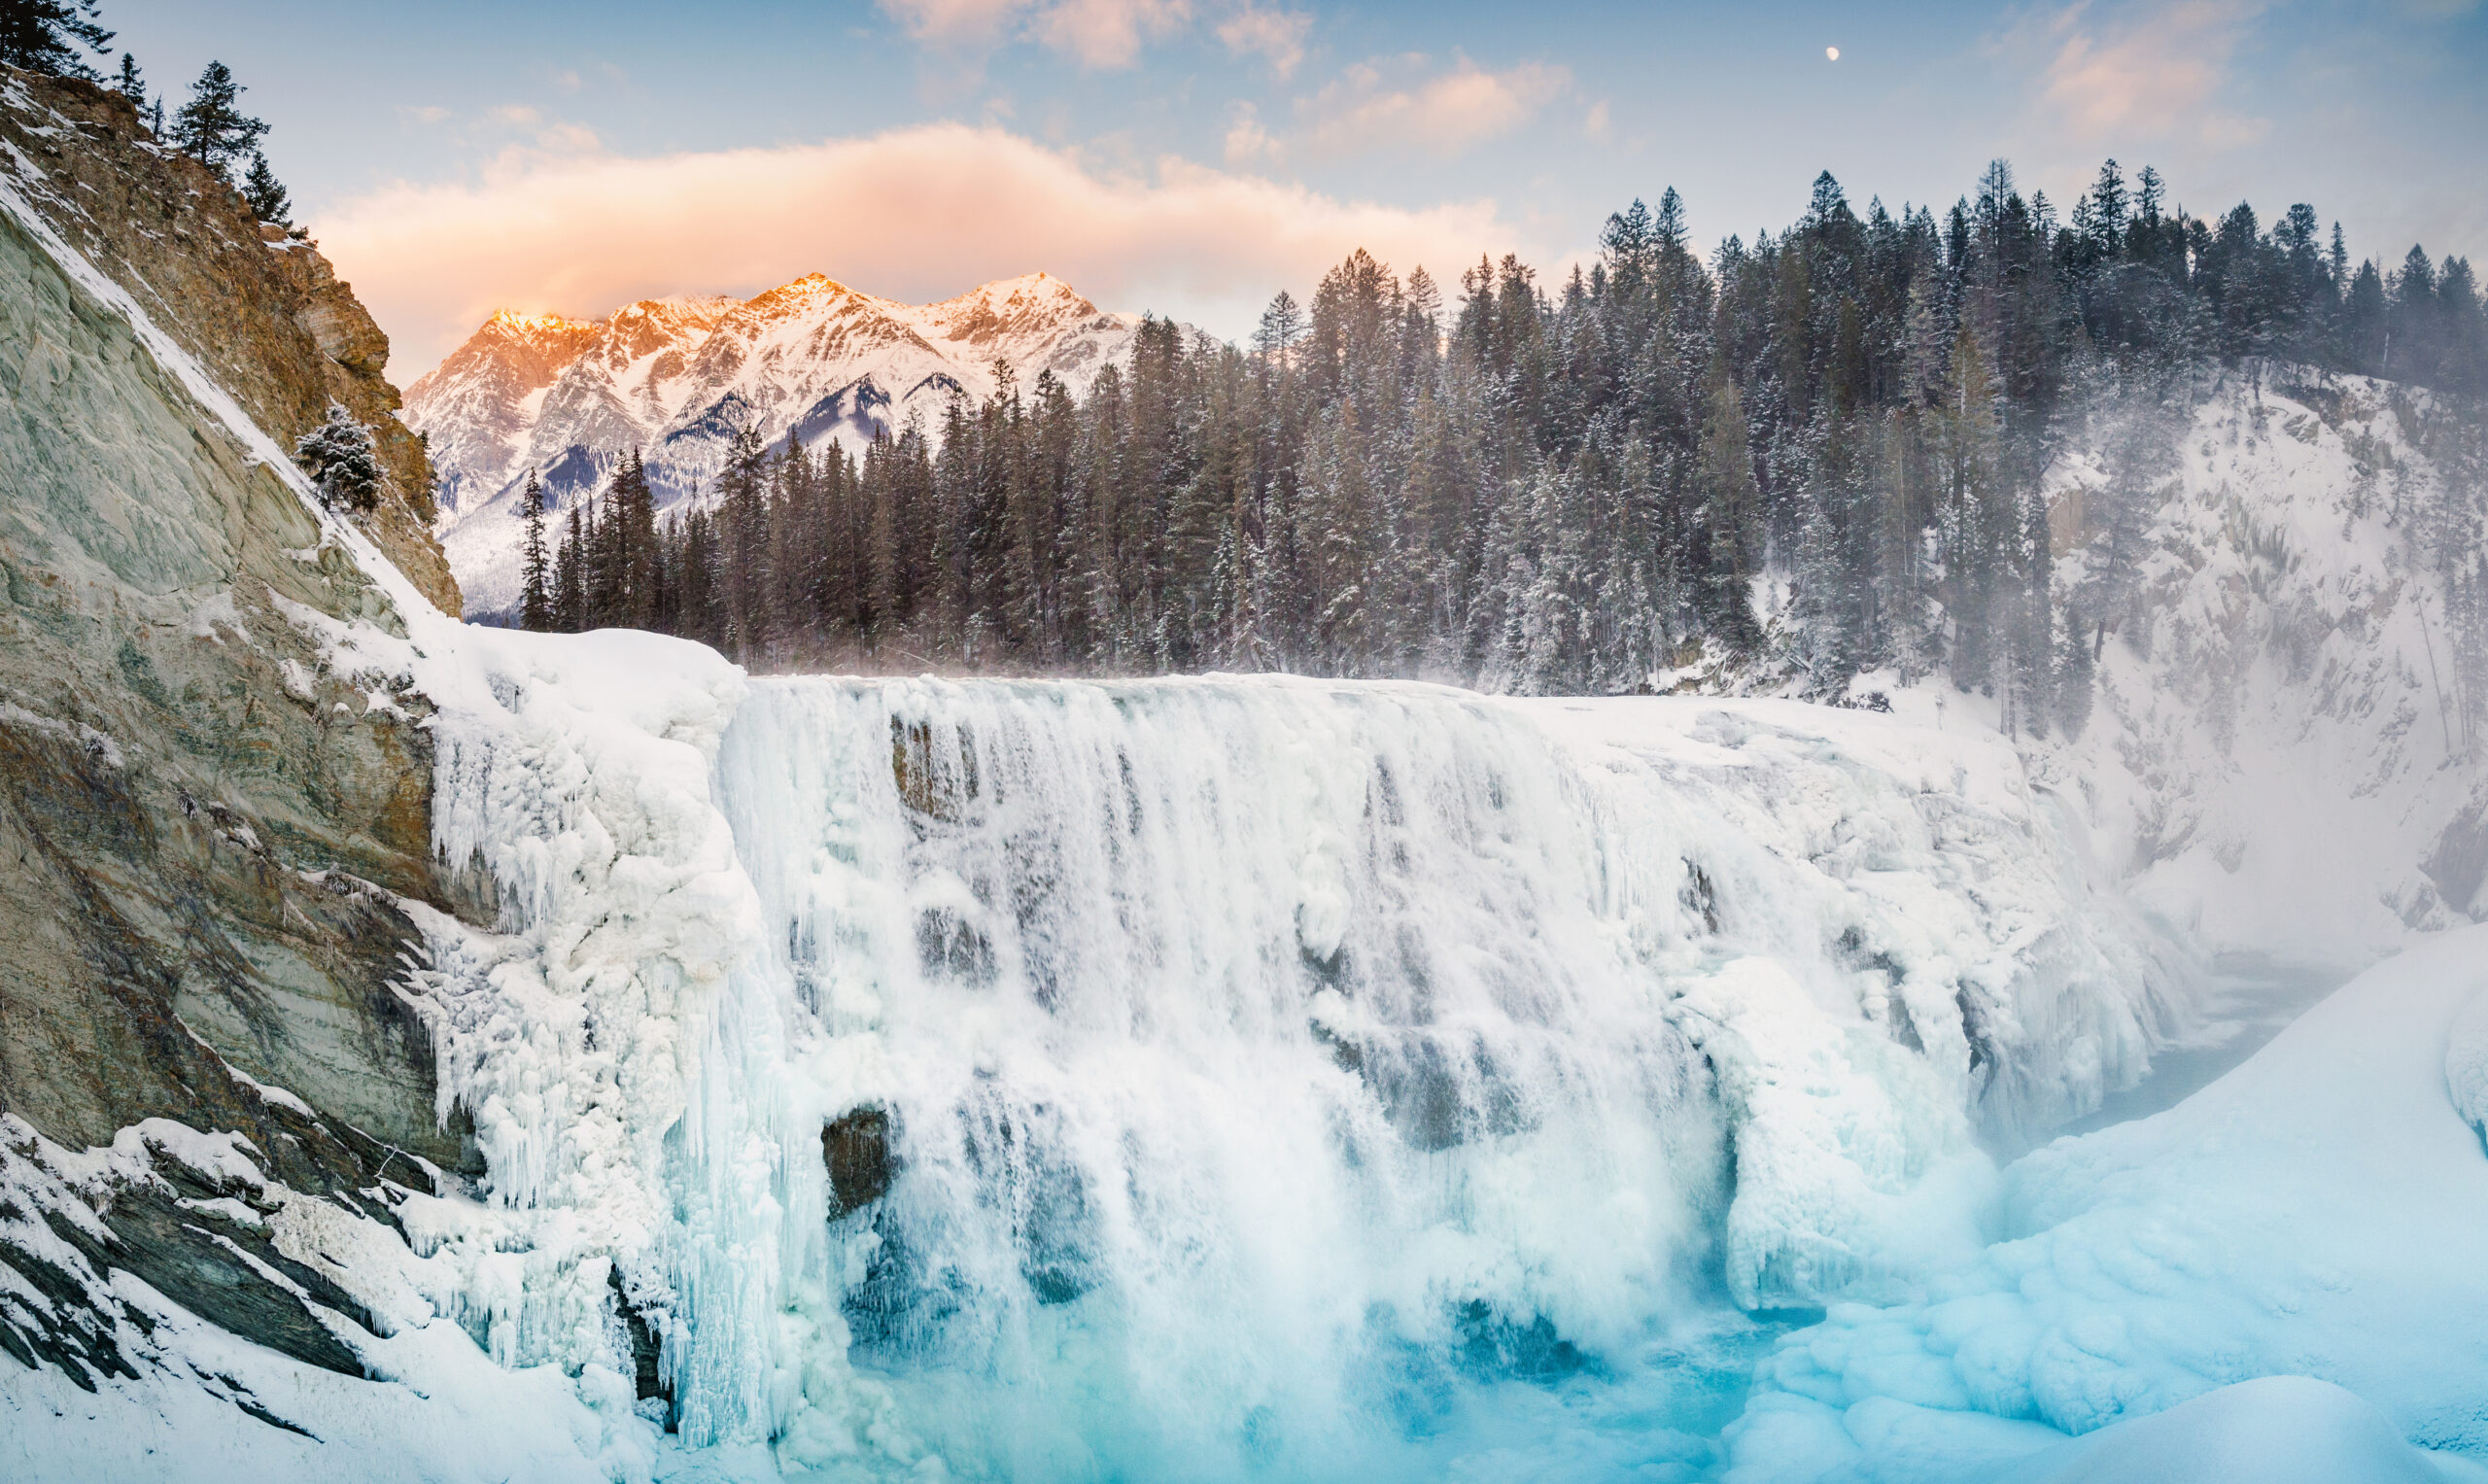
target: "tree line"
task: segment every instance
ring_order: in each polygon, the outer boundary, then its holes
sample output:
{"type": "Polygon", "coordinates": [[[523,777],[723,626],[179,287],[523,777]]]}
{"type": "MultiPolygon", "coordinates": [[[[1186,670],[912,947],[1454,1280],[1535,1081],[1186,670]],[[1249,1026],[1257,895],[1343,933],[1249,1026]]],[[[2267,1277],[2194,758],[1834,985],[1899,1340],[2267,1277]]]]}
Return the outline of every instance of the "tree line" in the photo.
{"type": "Polygon", "coordinates": [[[1281,292],[1241,347],[1145,321],[1130,355],[1077,397],[1052,374],[950,404],[933,427],[915,420],[856,452],[739,434],[708,498],[659,520],[635,451],[604,491],[548,531],[536,493],[523,622],[562,630],[623,624],[692,637],[763,668],[910,667],[1122,674],[1222,669],[1427,676],[1537,692],[1617,692],[1691,668],[1771,659],[1810,694],[1839,697],[1861,671],[1932,673],[2001,696],[2018,730],[2077,727],[2175,428],[2172,399],[2207,367],[2289,363],[2387,376],[2466,399],[2488,392],[2488,318],[2467,260],[2356,264],[2304,205],[2265,228],[2244,204],[2213,222],[2170,207],[2156,171],[2131,180],[2111,160],[2066,217],[1998,162],[1951,209],[1855,210],[1828,173],[1789,228],[1696,256],[1675,191],[1610,217],[1595,263],[1551,287],[1513,256],[1470,267],[1449,302],[1422,267],[1401,278],[1361,251],[1325,275],[1307,306],[1281,292]],[[2058,594],[2041,473],[2070,436],[2114,424],[2086,584],[2058,594]]]}
{"type": "Polygon", "coordinates": [[[100,22],[98,0],[0,0],[0,63],[45,74],[99,83],[128,98],[152,133],[207,166],[224,182],[241,191],[259,221],[292,228],[290,194],[276,176],[259,145],[270,125],[240,111],[237,100],[245,89],[223,62],[211,60],[191,86],[190,96],[172,117],[168,130],[163,98],[152,97],[132,52],[121,52],[116,73],[102,75],[86,59],[86,54],[106,54],[117,34],[100,22]]]}

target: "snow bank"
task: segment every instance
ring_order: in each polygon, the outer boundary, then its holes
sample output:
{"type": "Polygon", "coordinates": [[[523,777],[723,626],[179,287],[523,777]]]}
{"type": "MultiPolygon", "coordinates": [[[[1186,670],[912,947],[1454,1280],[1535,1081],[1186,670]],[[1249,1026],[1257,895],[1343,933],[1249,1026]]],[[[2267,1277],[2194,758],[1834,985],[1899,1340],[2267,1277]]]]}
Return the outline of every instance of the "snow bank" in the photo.
{"type": "MultiPolygon", "coordinates": [[[[2179,1413],[2171,1408],[2263,1376],[2304,1376],[2346,1390],[2388,1420],[2392,1436],[2475,1461],[2488,1461],[2488,1429],[2478,1403],[2488,1367],[2488,1284],[2477,1264],[2478,1232],[2488,1228],[2488,1160],[2478,1132],[2448,1091],[2448,1051],[2467,1052],[2488,981],[2488,926],[2444,935],[2367,973],[2296,1022],[2248,1062],[2172,1111],[2041,1149],[2006,1170],[2006,1240],[1930,1289],[1924,1301],[1880,1309],[1839,1307],[1822,1326],[1789,1337],[1762,1370],[1763,1390],[1732,1432],[1734,1478],[1775,1481],[1932,1476],[2164,1411],[2162,1424],[2055,1454],[2070,1478],[2120,1477],[2109,1462],[2190,1435],[2198,1450],[2235,1432],[2234,1418],[2270,1416],[2270,1389],[2179,1413]]],[[[2366,1409],[2327,1403],[2287,1438],[2323,1434],[2323,1448],[2363,1449],[2366,1409]]]]}
{"type": "Polygon", "coordinates": [[[2338,1387],[2301,1377],[2273,1377],[2224,1387],[2155,1415],[2125,1422],[2014,1463],[1991,1477],[2000,1484],[2192,1484],[2210,1479],[2251,1479],[2260,1484],[2430,1484],[2488,1480],[2488,1470],[2455,1458],[2410,1446],[2378,1409],[2338,1387]]]}

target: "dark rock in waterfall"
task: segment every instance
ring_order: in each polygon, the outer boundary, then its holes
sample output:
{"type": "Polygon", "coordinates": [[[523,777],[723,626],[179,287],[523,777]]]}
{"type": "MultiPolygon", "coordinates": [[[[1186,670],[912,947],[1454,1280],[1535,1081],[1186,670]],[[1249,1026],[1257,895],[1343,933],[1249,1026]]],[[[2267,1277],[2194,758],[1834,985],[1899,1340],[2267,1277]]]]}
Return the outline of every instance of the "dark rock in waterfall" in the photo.
{"type": "Polygon", "coordinates": [[[868,1107],[851,1110],[824,1125],[821,1134],[822,1153],[830,1184],[830,1217],[835,1220],[878,1201],[887,1192],[895,1170],[891,1141],[891,1122],[885,1110],[868,1107]]]}

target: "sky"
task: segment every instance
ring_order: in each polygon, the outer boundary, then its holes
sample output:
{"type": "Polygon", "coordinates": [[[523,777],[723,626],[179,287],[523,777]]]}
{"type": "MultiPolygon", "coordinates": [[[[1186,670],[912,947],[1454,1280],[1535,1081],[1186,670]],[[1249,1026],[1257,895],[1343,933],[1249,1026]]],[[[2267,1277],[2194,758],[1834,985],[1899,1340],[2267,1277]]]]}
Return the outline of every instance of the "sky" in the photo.
{"type": "Polygon", "coordinates": [[[864,0],[860,3],[457,0],[105,0],[103,19],[175,104],[209,58],[232,67],[302,220],[394,340],[391,375],[402,385],[448,354],[496,307],[593,317],[639,297],[686,293],[751,294],[814,270],[888,298],[926,303],[998,278],[1044,268],[1109,309],[1152,310],[1239,337],[1278,288],[1305,297],[1325,267],[1362,245],[1401,272],[1422,264],[1450,292],[1479,256],[1517,252],[1551,281],[1590,255],[1606,214],[1676,187],[1698,243],[1785,226],[1827,168],[1856,202],[1950,204],[1993,157],[2068,206],[2107,158],[2160,168],[2176,202],[2204,215],[2249,200],[2266,221],[2299,200],[2345,226],[2353,255],[2398,262],[2410,246],[2488,259],[2488,6],[2481,0],[2193,0],[2018,5],[1322,4],[1312,0],[864,0]]]}

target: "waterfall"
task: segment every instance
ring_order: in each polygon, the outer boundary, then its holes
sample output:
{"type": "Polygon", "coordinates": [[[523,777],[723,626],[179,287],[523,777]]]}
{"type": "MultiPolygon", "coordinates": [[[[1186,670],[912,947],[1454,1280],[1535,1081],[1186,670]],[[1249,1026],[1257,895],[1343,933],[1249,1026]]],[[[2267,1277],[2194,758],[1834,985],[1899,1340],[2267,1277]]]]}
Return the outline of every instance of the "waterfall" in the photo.
{"type": "Polygon", "coordinates": [[[432,954],[408,989],[435,1031],[444,1108],[467,1114],[487,1168],[474,1194],[410,1199],[406,1226],[460,1319],[502,1364],[562,1366],[615,1432],[661,1418],[688,1444],[772,1445],[782,1462],[860,1478],[1426,1478],[1614,1416],[1615,1468],[1646,1465],[1734,1405],[1774,1315],[1903,1297],[1982,1249],[1998,1145],[2084,1111],[2134,1078],[2183,1004],[2139,923],[2003,739],[1788,703],[1657,699],[1511,701],[1432,686],[1223,677],[1119,683],[745,678],[700,650],[626,637],[464,636],[477,677],[435,725],[438,850],[499,913],[489,931],[418,908],[432,954]]]}
{"type": "Polygon", "coordinates": [[[1611,908],[1617,890],[1582,783],[1528,723],[1457,692],[1274,683],[1157,682],[1127,685],[760,682],[720,750],[717,792],[767,916],[769,948],[740,991],[753,1019],[785,1028],[782,1068],[737,1064],[733,1080],[784,1080],[778,1190],[789,1293],[820,1262],[848,1361],[905,1398],[915,1427],[945,1429],[941,1452],[1017,1476],[1216,1474],[1215,1459],[1308,1477],[1415,1425],[1465,1380],[1558,1375],[1623,1353],[1699,1291],[1706,1214],[1722,1200],[1721,1129],[1702,1063],[1611,908]]]}
{"type": "Polygon", "coordinates": [[[1410,1442],[1460,1431],[1483,1398],[1625,1379],[1742,1306],[1822,1303],[1973,1246],[1988,1164],[1972,1140],[1981,1096],[2010,1087],[2080,1102],[2140,1062],[2152,1000],[2023,794],[1969,782],[1954,754],[1862,763],[1815,738],[1731,715],[1517,704],[1426,686],[1210,678],[1112,683],[755,680],[718,746],[712,784],[763,923],[710,1012],[694,1091],[667,1141],[674,1411],[687,1439],[772,1434],[787,1462],[894,1477],[1341,1478],[1424,1472],[1410,1442]]]}

